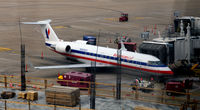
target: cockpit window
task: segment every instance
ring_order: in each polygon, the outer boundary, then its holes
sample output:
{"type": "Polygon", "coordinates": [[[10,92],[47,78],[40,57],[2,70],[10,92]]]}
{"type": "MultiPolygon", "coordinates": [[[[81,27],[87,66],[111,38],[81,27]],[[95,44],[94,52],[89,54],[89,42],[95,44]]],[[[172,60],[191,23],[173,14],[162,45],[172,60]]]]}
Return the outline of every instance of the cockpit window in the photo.
{"type": "Polygon", "coordinates": [[[151,65],[165,65],[160,61],[148,61],[148,64],[151,65]]]}

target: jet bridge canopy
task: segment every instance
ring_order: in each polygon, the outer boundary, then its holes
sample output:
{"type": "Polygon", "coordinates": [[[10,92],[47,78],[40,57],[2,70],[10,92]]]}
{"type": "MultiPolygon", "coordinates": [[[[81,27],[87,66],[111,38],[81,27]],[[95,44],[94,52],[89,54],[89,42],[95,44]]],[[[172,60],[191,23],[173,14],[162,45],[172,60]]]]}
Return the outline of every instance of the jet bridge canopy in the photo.
{"type": "Polygon", "coordinates": [[[148,43],[144,43],[139,46],[139,51],[142,53],[149,54],[155,56],[161,60],[165,65],[167,61],[167,55],[166,57],[167,53],[167,49],[165,45],[159,44],[148,43]]]}

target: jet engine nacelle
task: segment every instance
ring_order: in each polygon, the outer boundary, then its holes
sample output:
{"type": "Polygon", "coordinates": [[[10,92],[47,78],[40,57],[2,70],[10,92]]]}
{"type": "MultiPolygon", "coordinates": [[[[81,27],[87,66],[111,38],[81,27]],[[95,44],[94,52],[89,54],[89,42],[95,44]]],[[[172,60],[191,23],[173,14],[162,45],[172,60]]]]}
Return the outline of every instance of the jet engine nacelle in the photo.
{"type": "Polygon", "coordinates": [[[56,51],[64,53],[70,53],[71,51],[71,46],[69,45],[64,44],[60,43],[62,44],[57,44],[56,47],[56,51]]]}

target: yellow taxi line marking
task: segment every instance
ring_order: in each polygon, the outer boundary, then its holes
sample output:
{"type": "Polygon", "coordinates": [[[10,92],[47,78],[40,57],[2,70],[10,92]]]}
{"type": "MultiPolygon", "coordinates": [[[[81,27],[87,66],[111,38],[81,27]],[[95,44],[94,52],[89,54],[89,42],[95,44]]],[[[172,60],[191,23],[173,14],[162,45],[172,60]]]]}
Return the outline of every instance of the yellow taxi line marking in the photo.
{"type": "Polygon", "coordinates": [[[120,19],[118,18],[104,18],[104,20],[117,21],[120,19]]]}
{"type": "Polygon", "coordinates": [[[0,47],[0,51],[9,51],[13,49],[8,48],[0,47]]]}

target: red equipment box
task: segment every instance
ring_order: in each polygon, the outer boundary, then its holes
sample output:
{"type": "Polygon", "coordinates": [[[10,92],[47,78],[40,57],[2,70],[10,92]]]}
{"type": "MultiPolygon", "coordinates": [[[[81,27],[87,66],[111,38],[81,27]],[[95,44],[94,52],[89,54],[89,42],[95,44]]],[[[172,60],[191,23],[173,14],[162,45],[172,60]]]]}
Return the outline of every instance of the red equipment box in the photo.
{"type": "Polygon", "coordinates": [[[85,83],[88,82],[92,81],[91,80],[91,76],[93,76],[89,73],[77,72],[69,72],[67,73],[62,74],[64,75],[60,75],[58,76],[58,80],[57,82],[62,86],[78,87],[81,88],[87,88],[89,87],[89,83],[85,83]],[[85,82],[76,82],[78,81],[87,81],[85,82]],[[67,81],[64,81],[65,80],[67,81]]]}

